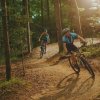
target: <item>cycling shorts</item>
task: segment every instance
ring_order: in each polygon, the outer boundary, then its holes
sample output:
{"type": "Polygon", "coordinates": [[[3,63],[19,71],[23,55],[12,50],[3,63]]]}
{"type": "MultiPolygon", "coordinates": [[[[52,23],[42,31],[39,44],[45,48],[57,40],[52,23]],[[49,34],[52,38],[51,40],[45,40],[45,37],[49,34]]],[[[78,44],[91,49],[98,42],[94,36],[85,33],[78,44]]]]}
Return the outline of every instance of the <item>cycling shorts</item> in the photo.
{"type": "Polygon", "coordinates": [[[72,43],[68,44],[66,44],[66,49],[67,47],[68,52],[74,51],[78,51],[78,48],[72,43]]]}

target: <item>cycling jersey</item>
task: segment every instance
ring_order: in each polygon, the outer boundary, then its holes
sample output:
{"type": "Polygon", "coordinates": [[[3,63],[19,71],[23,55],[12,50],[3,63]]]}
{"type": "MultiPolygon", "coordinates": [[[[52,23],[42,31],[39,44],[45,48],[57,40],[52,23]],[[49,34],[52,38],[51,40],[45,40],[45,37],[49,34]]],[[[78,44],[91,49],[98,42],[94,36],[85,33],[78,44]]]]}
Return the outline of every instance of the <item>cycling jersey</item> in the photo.
{"type": "Polygon", "coordinates": [[[78,35],[75,33],[70,33],[70,37],[67,37],[65,34],[62,39],[63,43],[66,43],[66,47],[69,52],[72,51],[76,51],[77,49],[77,47],[73,44],[74,40],[78,38],[78,35]]]}
{"type": "Polygon", "coordinates": [[[41,38],[41,40],[46,41],[47,43],[48,38],[48,34],[43,34],[41,38]]]}
{"type": "Polygon", "coordinates": [[[67,44],[73,43],[74,40],[78,38],[78,35],[75,33],[70,33],[70,38],[69,38],[65,35],[63,36],[62,41],[67,44]]]}

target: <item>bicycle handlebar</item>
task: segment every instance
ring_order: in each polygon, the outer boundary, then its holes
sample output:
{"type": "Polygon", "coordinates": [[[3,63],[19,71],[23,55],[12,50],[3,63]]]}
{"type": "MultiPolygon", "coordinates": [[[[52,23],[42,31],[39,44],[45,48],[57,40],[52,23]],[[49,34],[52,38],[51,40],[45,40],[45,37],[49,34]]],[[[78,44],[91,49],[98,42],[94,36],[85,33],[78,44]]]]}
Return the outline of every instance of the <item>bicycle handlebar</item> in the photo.
{"type": "Polygon", "coordinates": [[[83,47],[87,47],[87,43],[83,42],[81,42],[82,45],[77,49],[81,49],[83,47]]]}
{"type": "MultiPolygon", "coordinates": [[[[87,47],[87,43],[83,42],[80,43],[83,44],[79,47],[78,47],[77,51],[80,51],[78,50],[84,47],[87,47]]],[[[69,52],[67,52],[66,55],[70,55],[68,54],[73,53],[73,51],[69,52]]]]}

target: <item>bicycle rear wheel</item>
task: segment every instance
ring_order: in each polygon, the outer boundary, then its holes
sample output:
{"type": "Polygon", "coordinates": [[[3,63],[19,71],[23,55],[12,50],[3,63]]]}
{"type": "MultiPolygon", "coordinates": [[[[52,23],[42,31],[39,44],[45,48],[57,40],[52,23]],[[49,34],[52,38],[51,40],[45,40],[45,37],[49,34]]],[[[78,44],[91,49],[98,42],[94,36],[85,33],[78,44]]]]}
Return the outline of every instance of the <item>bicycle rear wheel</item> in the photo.
{"type": "Polygon", "coordinates": [[[41,47],[40,56],[41,59],[43,56],[44,51],[43,47],[41,47]]]}
{"type": "Polygon", "coordinates": [[[74,71],[78,74],[79,74],[80,70],[80,68],[77,62],[77,60],[75,64],[73,64],[72,59],[70,57],[68,58],[70,65],[74,71]]]}
{"type": "Polygon", "coordinates": [[[92,76],[92,77],[96,77],[95,76],[94,72],[91,66],[84,57],[80,57],[81,60],[85,66],[85,67],[92,76]]]}
{"type": "Polygon", "coordinates": [[[44,53],[46,53],[46,42],[44,45],[44,53]]]}

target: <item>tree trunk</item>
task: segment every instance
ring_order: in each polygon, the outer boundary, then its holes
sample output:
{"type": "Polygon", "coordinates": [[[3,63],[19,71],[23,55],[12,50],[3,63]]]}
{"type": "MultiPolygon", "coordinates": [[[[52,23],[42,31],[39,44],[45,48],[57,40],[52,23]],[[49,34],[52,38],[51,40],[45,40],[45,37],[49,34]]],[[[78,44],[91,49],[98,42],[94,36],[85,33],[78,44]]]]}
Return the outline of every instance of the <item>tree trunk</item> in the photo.
{"type": "Polygon", "coordinates": [[[41,0],[41,22],[42,28],[44,25],[44,17],[43,6],[43,0],[41,0]]]}
{"type": "Polygon", "coordinates": [[[61,21],[61,14],[60,10],[61,12],[60,7],[60,1],[58,0],[54,0],[55,13],[56,23],[57,35],[58,41],[59,51],[60,53],[63,49],[62,38],[61,32],[62,30],[61,21]]]}
{"type": "Polygon", "coordinates": [[[7,7],[7,1],[5,0],[1,0],[2,10],[2,17],[3,31],[4,43],[5,51],[5,55],[6,69],[6,80],[10,80],[11,78],[11,70],[10,57],[10,49],[9,38],[8,25],[8,20],[7,7]]]}
{"type": "Polygon", "coordinates": [[[23,0],[23,14],[26,15],[27,19],[27,27],[26,25],[27,31],[27,41],[28,49],[28,53],[31,53],[31,40],[30,36],[31,38],[30,33],[30,29],[29,16],[29,0],[23,0]]]}
{"type": "Polygon", "coordinates": [[[41,22],[42,28],[47,28],[47,30],[50,26],[50,13],[49,4],[49,0],[41,0],[41,22]]]}
{"type": "Polygon", "coordinates": [[[77,2],[77,0],[75,0],[73,1],[76,8],[75,7],[76,11],[76,12],[78,20],[78,27],[79,33],[82,37],[83,36],[82,32],[81,21],[79,10],[77,2]]]}
{"type": "Polygon", "coordinates": [[[47,26],[49,29],[50,25],[50,13],[49,4],[49,0],[46,0],[47,10],[47,26]]]}
{"type": "Polygon", "coordinates": [[[82,31],[81,22],[79,10],[77,2],[77,0],[74,0],[76,7],[78,19],[79,27],[79,31],[80,33],[79,34],[83,36],[82,31]]]}

